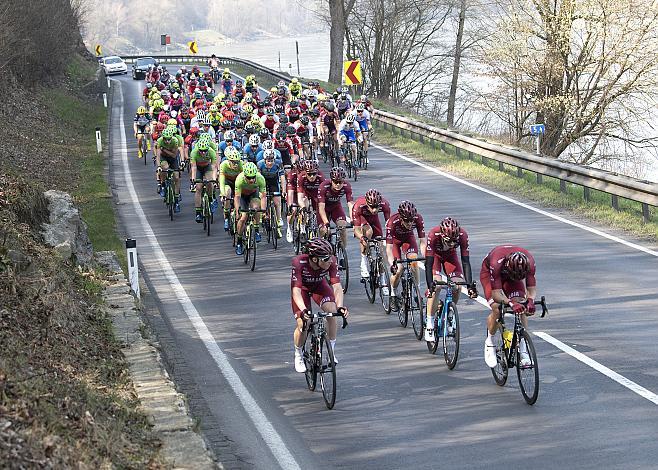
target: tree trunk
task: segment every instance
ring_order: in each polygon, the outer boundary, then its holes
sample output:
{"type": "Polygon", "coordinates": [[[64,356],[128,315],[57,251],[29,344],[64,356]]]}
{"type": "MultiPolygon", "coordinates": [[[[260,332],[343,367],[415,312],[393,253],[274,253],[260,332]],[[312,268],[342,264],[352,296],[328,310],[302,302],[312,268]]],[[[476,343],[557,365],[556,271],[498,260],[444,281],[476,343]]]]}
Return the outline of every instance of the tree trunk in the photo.
{"type": "Polygon", "coordinates": [[[329,82],[337,84],[341,84],[342,79],[343,57],[343,48],[345,35],[346,23],[345,11],[343,1],[345,0],[329,0],[329,9],[331,21],[330,34],[330,59],[329,82]]]}
{"type": "Polygon", "coordinates": [[[466,1],[462,0],[460,8],[458,26],[453,65],[453,72],[449,95],[447,113],[447,124],[450,128],[454,126],[454,120],[456,96],[462,51],[462,47],[463,33],[466,14],[466,1]]]}

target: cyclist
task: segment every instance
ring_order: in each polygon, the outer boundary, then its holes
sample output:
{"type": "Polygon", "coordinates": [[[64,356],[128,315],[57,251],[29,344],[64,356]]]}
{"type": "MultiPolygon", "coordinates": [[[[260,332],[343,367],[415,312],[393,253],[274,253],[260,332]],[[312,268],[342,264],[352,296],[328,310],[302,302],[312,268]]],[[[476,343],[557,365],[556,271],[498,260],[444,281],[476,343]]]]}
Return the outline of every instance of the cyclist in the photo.
{"type": "Polygon", "coordinates": [[[231,94],[231,91],[233,87],[233,82],[229,68],[225,68],[222,74],[221,81],[221,85],[224,91],[224,92],[227,96],[231,94]]]}
{"type": "Polygon", "coordinates": [[[292,78],[292,79],[288,88],[289,92],[293,99],[297,99],[302,92],[302,86],[298,79],[296,77],[292,78]]]}
{"type": "MultiPolygon", "coordinates": [[[[165,195],[164,182],[167,170],[171,168],[172,170],[179,170],[179,158],[183,151],[184,140],[180,135],[176,135],[173,127],[166,127],[162,132],[162,136],[157,140],[156,158],[158,183],[158,192],[163,198],[165,195]]],[[[175,185],[175,212],[180,212],[180,181],[179,172],[175,171],[173,174],[175,185]]]]}
{"type": "Polygon", "coordinates": [[[340,230],[340,235],[343,246],[347,251],[347,235],[345,227],[347,225],[346,216],[340,201],[344,195],[348,204],[348,210],[351,215],[354,203],[352,195],[352,189],[350,183],[345,181],[346,177],[345,170],[341,167],[333,167],[330,172],[330,179],[322,183],[318,190],[318,211],[321,223],[320,232],[323,237],[327,235],[330,222],[333,221],[340,230]]]}
{"type": "MultiPolygon", "coordinates": [[[[350,113],[339,123],[338,129],[340,144],[344,151],[342,152],[341,161],[345,161],[347,153],[347,144],[351,147],[353,156],[355,157],[357,153],[356,143],[357,139],[361,142],[362,138],[359,125],[357,123],[354,114],[350,113]]],[[[350,164],[355,165],[354,160],[350,164]]]]}
{"type": "Polygon", "coordinates": [[[236,140],[235,132],[231,130],[224,132],[224,139],[219,144],[220,151],[221,155],[225,154],[227,148],[232,147],[241,152],[242,148],[240,142],[236,140]]]}
{"type": "Polygon", "coordinates": [[[294,129],[295,127],[297,137],[299,138],[302,143],[302,152],[300,155],[307,159],[310,159],[314,156],[312,148],[314,138],[313,127],[310,123],[309,117],[304,114],[294,125],[294,129]],[[304,145],[308,145],[307,149],[308,150],[304,149],[304,145]]]}
{"type": "MultiPolygon", "coordinates": [[[[386,251],[388,260],[392,262],[395,260],[400,260],[404,251],[406,259],[414,259],[418,257],[418,245],[413,234],[415,228],[419,237],[422,256],[424,257],[426,248],[426,235],[424,229],[424,224],[422,216],[418,212],[414,204],[405,200],[400,203],[397,213],[392,215],[386,223],[386,251]]],[[[399,282],[400,274],[403,270],[397,269],[397,265],[391,264],[391,271],[392,275],[391,282],[392,287],[391,292],[391,308],[397,311],[399,307],[396,292],[396,288],[399,282]]],[[[416,282],[418,282],[418,268],[414,262],[412,268],[416,282]]]]}
{"type": "MultiPolygon", "coordinates": [[[[296,325],[293,336],[295,370],[300,373],[306,372],[306,368],[302,356],[302,347],[306,338],[306,333],[304,328],[305,314],[311,309],[311,298],[326,313],[336,313],[340,307],[346,319],[350,313],[343,303],[343,293],[336,259],[333,255],[333,248],[327,240],[318,237],[309,241],[307,245],[307,254],[302,254],[293,258],[291,276],[291,296],[292,310],[296,321],[296,325]]],[[[335,348],[337,332],[336,318],[327,318],[327,334],[335,354],[335,348]]],[[[334,357],[335,363],[339,362],[334,357]]]]}
{"type": "Polygon", "coordinates": [[[244,155],[246,160],[256,163],[258,159],[258,155],[263,149],[260,143],[260,138],[257,134],[253,134],[249,136],[249,142],[244,148],[244,155]]]}
{"type": "Polygon", "coordinates": [[[135,138],[137,139],[138,151],[138,159],[143,157],[146,155],[142,155],[142,139],[146,138],[147,144],[147,151],[151,151],[151,142],[148,134],[150,134],[150,127],[151,117],[147,113],[145,106],[139,106],[134,118],[134,126],[133,126],[135,138]]]}
{"type": "MultiPolygon", "coordinates": [[[[265,210],[266,208],[266,183],[264,177],[259,172],[255,164],[251,162],[244,163],[243,171],[237,176],[235,184],[234,205],[236,213],[237,225],[237,232],[236,255],[243,255],[242,238],[247,220],[248,216],[247,212],[239,213],[238,210],[247,210],[251,208],[265,210]]],[[[255,219],[255,241],[260,242],[261,238],[259,227],[261,214],[256,212],[255,219]]]]}
{"type": "Polygon", "coordinates": [[[217,204],[214,197],[214,184],[212,181],[216,180],[217,174],[217,154],[210,146],[207,138],[199,141],[190,154],[190,166],[191,180],[196,183],[195,202],[195,219],[197,223],[203,223],[203,218],[201,204],[202,182],[195,182],[198,180],[204,180],[209,181],[206,185],[206,189],[212,200],[212,212],[216,209],[217,204]]]}
{"type": "Polygon", "coordinates": [[[359,127],[363,138],[362,140],[364,153],[367,154],[368,148],[368,138],[371,133],[372,126],[371,123],[371,117],[369,112],[366,108],[364,104],[360,103],[356,107],[356,116],[355,120],[359,127]]]}
{"type": "Polygon", "coordinates": [[[276,160],[274,150],[268,150],[264,152],[264,158],[256,164],[258,168],[265,179],[267,192],[271,194],[273,198],[273,202],[275,206],[277,219],[277,227],[278,237],[281,238],[281,229],[283,225],[281,214],[281,194],[282,188],[285,188],[285,174],[282,163],[276,160]]]}
{"type": "Polygon", "coordinates": [[[253,95],[254,93],[258,94],[257,87],[257,82],[255,76],[256,75],[247,75],[245,78],[245,90],[253,95]]]}
{"type": "MultiPolygon", "coordinates": [[[[426,341],[435,341],[433,328],[434,322],[432,316],[435,310],[435,296],[430,291],[433,280],[441,280],[441,270],[443,269],[447,277],[456,282],[466,281],[469,285],[468,294],[470,298],[477,298],[477,290],[472,285],[472,271],[469,256],[469,240],[467,232],[462,228],[454,218],[447,217],[442,220],[440,224],[429,231],[426,249],[425,274],[428,291],[427,296],[427,320],[425,334],[426,341]],[[457,257],[457,247],[460,251],[460,258],[457,257]]],[[[456,286],[453,290],[453,300],[455,304],[459,301],[460,288],[456,286]]]]}
{"type": "Polygon", "coordinates": [[[286,173],[287,184],[286,189],[287,196],[286,200],[287,204],[287,230],[286,239],[289,243],[293,243],[293,232],[291,226],[291,222],[295,214],[295,209],[297,205],[297,180],[298,176],[303,170],[303,164],[301,160],[298,160],[296,164],[291,167],[286,173]]]}
{"type": "Polygon", "coordinates": [[[224,199],[224,228],[227,232],[229,228],[229,216],[230,206],[235,190],[235,182],[237,177],[243,170],[242,160],[239,152],[231,146],[225,154],[226,161],[225,159],[220,165],[220,177],[219,182],[220,188],[220,194],[224,199]]]}
{"type": "Polygon", "coordinates": [[[274,148],[280,152],[283,163],[285,167],[290,168],[293,163],[293,158],[294,150],[292,142],[287,138],[287,134],[285,130],[281,130],[276,133],[275,139],[273,140],[274,148]]]}
{"type": "MultiPolygon", "coordinates": [[[[526,249],[513,245],[501,245],[493,248],[486,256],[483,261],[480,273],[480,281],[484,291],[484,295],[491,308],[487,321],[488,332],[485,342],[484,355],[487,366],[494,368],[497,363],[493,336],[498,328],[497,321],[501,314],[499,306],[501,301],[513,309],[515,313],[525,313],[520,317],[524,327],[528,328],[526,316],[532,316],[535,312],[534,298],[536,298],[536,266],[534,258],[526,249]],[[523,299],[527,299],[527,306],[520,303],[523,299]]],[[[525,346],[525,342],[521,342],[521,365],[526,365],[531,362],[525,346]]]]}
{"type": "Polygon", "coordinates": [[[321,126],[318,127],[320,139],[321,141],[326,142],[328,138],[333,138],[337,149],[338,147],[337,132],[337,128],[340,121],[336,112],[333,103],[326,103],[324,106],[324,114],[321,110],[320,118],[321,126]]]}
{"type": "Polygon", "coordinates": [[[389,202],[383,198],[380,192],[375,189],[370,189],[365,194],[356,200],[352,209],[352,220],[354,228],[354,237],[360,239],[361,265],[361,278],[369,278],[369,269],[367,253],[369,239],[384,236],[378,213],[383,212],[385,224],[389,220],[391,211],[389,202]]]}

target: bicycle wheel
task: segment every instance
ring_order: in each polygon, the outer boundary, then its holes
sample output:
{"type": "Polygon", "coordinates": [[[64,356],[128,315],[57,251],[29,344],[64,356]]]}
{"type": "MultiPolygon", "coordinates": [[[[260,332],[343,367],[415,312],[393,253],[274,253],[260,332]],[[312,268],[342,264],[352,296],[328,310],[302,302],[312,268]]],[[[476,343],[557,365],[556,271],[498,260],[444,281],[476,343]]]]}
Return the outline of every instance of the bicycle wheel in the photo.
{"type": "Polygon", "coordinates": [[[315,390],[317,381],[317,360],[318,356],[317,351],[317,341],[315,337],[308,333],[303,346],[303,357],[306,368],[305,376],[308,388],[311,392],[315,390]]]}
{"type": "Polygon", "coordinates": [[[504,386],[508,377],[508,370],[507,357],[508,351],[505,347],[501,328],[499,328],[493,338],[493,342],[496,349],[497,365],[491,369],[495,382],[500,386],[504,386]]]}
{"type": "Polygon", "coordinates": [[[206,228],[207,236],[210,236],[212,220],[212,214],[210,208],[210,202],[208,197],[207,194],[204,200],[204,220],[205,220],[204,224],[206,228]]]}
{"type": "Polygon", "coordinates": [[[248,264],[250,255],[250,248],[249,244],[251,232],[252,227],[251,226],[250,222],[247,222],[247,227],[246,227],[243,239],[243,258],[244,264],[248,264]]]}
{"type": "Polygon", "coordinates": [[[171,222],[174,220],[174,213],[175,197],[171,182],[167,180],[166,186],[167,184],[166,195],[166,202],[168,207],[168,211],[171,222]]]}
{"type": "Polygon", "coordinates": [[[539,390],[539,371],[535,348],[528,331],[523,330],[520,338],[518,339],[519,343],[516,350],[516,363],[517,375],[522,394],[525,400],[529,405],[533,405],[537,401],[539,390]],[[530,360],[530,365],[521,365],[521,346],[524,345],[530,360]]]}
{"type": "Polygon", "coordinates": [[[144,160],[145,167],[147,164],[147,140],[146,142],[147,137],[146,135],[142,135],[141,146],[142,153],[142,157],[144,160]]]}
{"type": "Polygon", "coordinates": [[[412,325],[416,339],[420,341],[422,340],[424,335],[423,324],[423,319],[425,316],[423,305],[423,298],[416,283],[412,281],[410,293],[411,294],[410,301],[410,307],[412,325]]]}
{"type": "Polygon", "coordinates": [[[382,307],[384,311],[387,315],[391,313],[391,299],[390,295],[391,291],[390,274],[383,261],[380,257],[378,271],[379,275],[378,284],[379,295],[382,307]]]}
{"type": "Polygon", "coordinates": [[[275,251],[278,246],[278,239],[279,221],[276,214],[276,207],[272,204],[270,207],[270,225],[272,240],[272,244],[275,251]]]}
{"type": "Polygon", "coordinates": [[[346,252],[341,243],[339,243],[336,249],[336,255],[337,259],[338,269],[340,276],[341,284],[343,288],[343,292],[346,293],[348,289],[349,283],[349,264],[346,252]]]}
{"type": "Polygon", "coordinates": [[[320,366],[319,370],[320,376],[320,382],[324,400],[328,409],[332,409],[335,403],[336,397],[336,369],[334,359],[334,354],[327,336],[323,336],[320,345],[320,366]]]}
{"type": "Polygon", "coordinates": [[[252,273],[255,270],[256,262],[257,245],[258,245],[255,240],[255,235],[256,233],[255,229],[251,230],[250,239],[251,239],[249,243],[251,246],[252,253],[251,254],[251,269],[252,273]]]}
{"type": "Polygon", "coordinates": [[[402,328],[406,328],[408,324],[409,305],[410,299],[410,294],[407,289],[406,282],[403,278],[402,282],[403,284],[402,290],[402,294],[398,300],[399,303],[397,313],[398,311],[398,316],[399,322],[402,328]]]}
{"type": "Polygon", "coordinates": [[[377,269],[377,264],[374,262],[370,262],[370,273],[369,277],[360,279],[364,285],[364,286],[368,300],[371,304],[374,303],[376,295],[376,280],[378,276],[377,269]]]}
{"type": "Polygon", "coordinates": [[[460,342],[460,331],[458,311],[453,301],[448,306],[447,314],[443,321],[444,328],[443,335],[443,344],[444,358],[448,368],[452,370],[456,365],[458,357],[460,342]]]}
{"type": "Polygon", "coordinates": [[[301,231],[299,216],[298,214],[295,214],[292,219],[293,223],[292,229],[293,231],[293,245],[294,243],[295,254],[299,254],[301,250],[301,234],[300,229],[301,231]]]}

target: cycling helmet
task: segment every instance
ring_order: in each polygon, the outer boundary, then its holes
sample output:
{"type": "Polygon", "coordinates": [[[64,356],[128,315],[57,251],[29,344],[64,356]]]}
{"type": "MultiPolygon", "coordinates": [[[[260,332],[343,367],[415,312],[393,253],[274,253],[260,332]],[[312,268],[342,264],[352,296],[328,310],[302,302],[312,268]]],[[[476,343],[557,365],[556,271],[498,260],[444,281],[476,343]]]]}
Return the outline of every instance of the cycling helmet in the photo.
{"type": "Polygon", "coordinates": [[[279,118],[279,123],[280,125],[285,127],[285,125],[289,123],[289,118],[284,114],[282,114],[279,118]]]}
{"type": "Polygon", "coordinates": [[[231,130],[224,132],[224,140],[230,142],[232,142],[234,139],[235,141],[235,133],[231,130]]]}
{"type": "Polygon", "coordinates": [[[364,111],[365,109],[365,105],[363,103],[359,103],[356,107],[356,110],[359,111],[364,111]]]}
{"type": "Polygon", "coordinates": [[[274,107],[274,112],[275,110],[276,114],[280,114],[284,113],[285,109],[283,105],[277,104],[274,107]]]}
{"type": "Polygon", "coordinates": [[[304,125],[308,125],[310,121],[308,116],[303,116],[300,118],[300,122],[304,125]]]}
{"type": "Polygon", "coordinates": [[[444,240],[449,241],[457,242],[459,238],[460,232],[460,228],[458,222],[454,219],[450,217],[447,217],[442,220],[439,227],[439,230],[444,240]]]}
{"type": "Polygon", "coordinates": [[[333,103],[326,103],[324,107],[329,112],[333,112],[335,109],[335,107],[333,103]]]}
{"type": "Polygon", "coordinates": [[[252,122],[247,122],[244,127],[245,131],[249,134],[254,134],[256,131],[255,127],[252,122]]]}
{"type": "Polygon", "coordinates": [[[239,112],[238,115],[241,120],[246,120],[249,118],[249,114],[244,110],[243,110],[239,112]]]}
{"type": "Polygon", "coordinates": [[[268,140],[263,141],[262,144],[262,148],[265,150],[273,150],[274,148],[274,144],[272,140],[266,139],[268,140]]]}
{"type": "Polygon", "coordinates": [[[230,73],[230,69],[228,67],[224,69],[224,73],[230,73]]]}
{"type": "Polygon", "coordinates": [[[198,110],[196,114],[197,119],[198,121],[202,121],[205,119],[206,115],[206,111],[204,110],[198,110]]]}
{"type": "Polygon", "coordinates": [[[153,93],[152,99],[155,101],[160,99],[161,97],[160,93],[156,92],[157,93],[153,93]]]}
{"type": "Polygon", "coordinates": [[[325,258],[329,257],[333,255],[333,251],[331,243],[325,239],[320,237],[316,237],[308,242],[306,246],[308,255],[312,257],[325,258]]]}
{"type": "Polygon", "coordinates": [[[146,87],[149,91],[153,86],[153,84],[149,82],[149,83],[146,84],[146,87]]]}
{"type": "Polygon", "coordinates": [[[219,111],[219,109],[216,104],[212,104],[209,108],[209,110],[211,113],[215,113],[219,111]]]}
{"type": "Polygon", "coordinates": [[[267,149],[269,150],[265,150],[263,154],[264,158],[264,160],[270,162],[275,160],[276,155],[274,150],[272,149],[267,149]]]}
{"type": "Polygon", "coordinates": [[[294,126],[290,125],[289,124],[286,128],[286,132],[288,136],[292,136],[296,135],[296,130],[294,126]]]}
{"type": "Polygon", "coordinates": [[[248,113],[246,114],[248,115],[252,113],[254,109],[252,105],[248,104],[246,104],[243,108],[244,112],[248,113]]]}
{"type": "Polygon", "coordinates": [[[325,101],[327,98],[325,94],[321,93],[317,95],[316,99],[320,102],[325,101]]]}
{"type": "Polygon", "coordinates": [[[279,88],[277,92],[278,95],[280,96],[284,96],[285,94],[285,89],[281,88],[279,88]]]}
{"type": "Polygon", "coordinates": [[[164,124],[166,124],[170,117],[168,114],[164,113],[160,115],[158,121],[164,124]]]}
{"type": "Polygon", "coordinates": [[[177,126],[177,120],[173,118],[171,118],[167,120],[167,125],[170,126],[177,126]]]}
{"type": "Polygon", "coordinates": [[[245,124],[245,123],[243,120],[239,119],[235,121],[235,128],[240,129],[244,128],[245,124]]]}
{"type": "Polygon", "coordinates": [[[229,120],[225,120],[221,122],[222,129],[223,128],[227,130],[230,130],[232,125],[231,121],[229,120]]]}
{"type": "Polygon", "coordinates": [[[243,169],[243,173],[246,178],[253,178],[257,176],[258,170],[256,166],[253,162],[248,162],[244,165],[243,169]]]}
{"type": "Polygon", "coordinates": [[[530,264],[527,255],[519,250],[506,256],[505,261],[505,269],[510,278],[514,280],[520,280],[526,277],[530,269],[530,264]]]}
{"type": "Polygon", "coordinates": [[[292,100],[289,105],[291,109],[292,108],[298,108],[299,106],[299,102],[296,100],[292,100]]]}
{"type": "Polygon", "coordinates": [[[203,94],[201,90],[200,89],[196,89],[194,93],[194,97],[197,98],[202,98],[203,94]]]}
{"type": "Polygon", "coordinates": [[[305,160],[303,168],[304,171],[308,173],[311,172],[317,172],[319,167],[317,161],[313,160],[305,160]]]}
{"type": "Polygon", "coordinates": [[[417,214],[417,210],[414,204],[407,200],[401,202],[398,208],[398,214],[400,218],[406,221],[411,221],[417,214]]]}
{"type": "Polygon", "coordinates": [[[137,110],[137,114],[146,114],[146,108],[143,106],[139,106],[137,110]]]}
{"type": "Polygon", "coordinates": [[[367,96],[365,95],[361,95],[360,98],[361,101],[367,101],[367,96]]]}
{"type": "Polygon", "coordinates": [[[208,151],[210,147],[210,145],[208,141],[206,139],[200,138],[197,144],[196,149],[199,151],[208,151]]]}
{"type": "Polygon", "coordinates": [[[382,200],[382,196],[380,192],[378,190],[374,189],[369,189],[365,194],[365,200],[367,205],[371,207],[377,207],[381,204],[382,200]]]}
{"type": "Polygon", "coordinates": [[[239,151],[236,148],[232,147],[227,147],[224,153],[227,160],[232,161],[237,161],[241,160],[241,155],[239,151]]]}
{"type": "Polygon", "coordinates": [[[347,94],[349,92],[349,88],[347,86],[343,86],[341,90],[342,93],[347,94]]]}
{"type": "Polygon", "coordinates": [[[211,125],[211,121],[209,116],[206,116],[203,121],[203,125],[205,126],[209,126],[211,125]]]}
{"type": "Polygon", "coordinates": [[[276,135],[276,139],[279,140],[285,140],[287,136],[287,134],[285,130],[281,129],[277,131],[276,135]]]}
{"type": "Polygon", "coordinates": [[[291,83],[298,83],[298,79],[295,77],[293,77],[291,81],[291,83]]]}
{"type": "Polygon", "coordinates": [[[258,134],[261,139],[262,140],[269,139],[270,136],[269,131],[267,128],[262,128],[258,133],[258,134]]]}
{"type": "Polygon", "coordinates": [[[346,177],[345,170],[341,167],[333,167],[330,172],[330,179],[334,182],[339,183],[343,181],[346,177]]]}
{"type": "Polygon", "coordinates": [[[353,123],[355,121],[355,117],[354,114],[350,114],[352,113],[348,114],[347,114],[346,118],[346,122],[349,123],[353,123]]]}
{"type": "Polygon", "coordinates": [[[169,127],[166,127],[162,132],[162,136],[166,139],[168,140],[172,138],[173,138],[175,132],[173,128],[169,127]]]}
{"type": "Polygon", "coordinates": [[[275,113],[275,109],[272,107],[268,107],[266,110],[266,115],[271,116],[273,116],[275,113]]]}
{"type": "Polygon", "coordinates": [[[259,143],[260,145],[260,140],[259,136],[254,134],[249,137],[249,144],[253,147],[258,147],[259,143]]]}

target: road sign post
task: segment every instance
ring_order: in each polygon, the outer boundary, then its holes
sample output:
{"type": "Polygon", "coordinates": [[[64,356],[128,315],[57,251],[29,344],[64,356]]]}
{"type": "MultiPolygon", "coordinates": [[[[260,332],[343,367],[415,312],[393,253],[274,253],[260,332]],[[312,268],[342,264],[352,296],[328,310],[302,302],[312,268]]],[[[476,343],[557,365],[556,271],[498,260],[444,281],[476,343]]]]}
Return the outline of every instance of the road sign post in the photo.
{"type": "Polygon", "coordinates": [[[137,256],[136,244],[136,240],[132,239],[126,239],[125,245],[126,245],[128,268],[129,282],[132,290],[136,298],[140,300],[140,295],[139,278],[137,256]]]}
{"type": "Polygon", "coordinates": [[[297,69],[297,74],[298,76],[301,75],[300,72],[299,51],[299,46],[298,41],[295,41],[296,45],[296,51],[297,69]]]}
{"type": "Polygon", "coordinates": [[[535,124],[530,126],[530,133],[536,137],[536,153],[537,155],[541,155],[540,147],[541,143],[541,135],[545,133],[545,125],[543,124],[535,124]]]}

